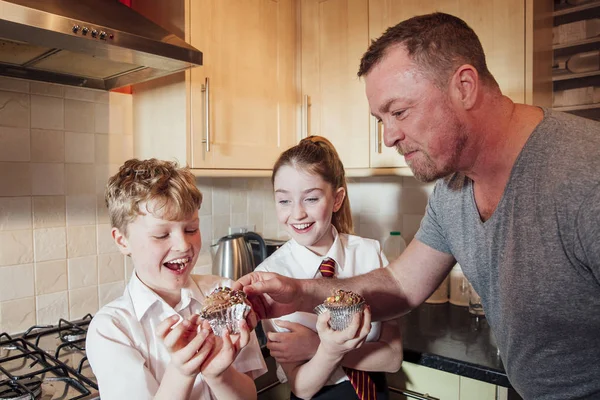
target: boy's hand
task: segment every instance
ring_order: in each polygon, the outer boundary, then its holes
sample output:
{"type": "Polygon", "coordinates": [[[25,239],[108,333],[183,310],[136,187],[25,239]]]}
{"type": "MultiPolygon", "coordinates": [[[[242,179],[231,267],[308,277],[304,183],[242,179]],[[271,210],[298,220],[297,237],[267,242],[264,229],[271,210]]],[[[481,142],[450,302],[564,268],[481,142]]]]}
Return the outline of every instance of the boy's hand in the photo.
{"type": "Polygon", "coordinates": [[[200,367],[205,360],[210,354],[215,344],[215,338],[210,329],[200,328],[199,323],[199,316],[195,314],[188,318],[183,320],[180,324],[173,328],[173,326],[179,321],[180,316],[176,314],[166,319],[159,324],[157,328],[157,337],[162,340],[164,344],[171,356],[170,364],[180,372],[183,376],[196,376],[200,371],[200,367]]]}
{"type": "Polygon", "coordinates": [[[318,316],[316,327],[321,341],[321,346],[324,352],[328,354],[333,358],[337,359],[341,359],[344,355],[350,351],[360,347],[364,342],[371,328],[371,313],[369,307],[365,307],[363,312],[355,314],[349,326],[345,329],[341,331],[335,331],[329,326],[330,312],[326,312],[318,316]]]}
{"type": "MultiPolygon", "coordinates": [[[[240,334],[231,335],[227,329],[221,338],[214,336],[215,340],[215,344],[208,358],[204,360],[203,364],[201,365],[200,370],[205,377],[210,378],[218,378],[233,362],[239,353],[250,341],[250,331],[246,321],[241,321],[239,325],[240,334]]],[[[211,329],[207,321],[204,321],[202,326],[211,329]]]]}
{"type": "Polygon", "coordinates": [[[272,320],[271,322],[279,327],[289,330],[289,332],[270,332],[267,334],[268,338],[267,347],[270,351],[270,355],[279,363],[284,363],[301,362],[311,359],[315,354],[320,342],[319,337],[317,333],[301,324],[282,320],[272,320]]]}

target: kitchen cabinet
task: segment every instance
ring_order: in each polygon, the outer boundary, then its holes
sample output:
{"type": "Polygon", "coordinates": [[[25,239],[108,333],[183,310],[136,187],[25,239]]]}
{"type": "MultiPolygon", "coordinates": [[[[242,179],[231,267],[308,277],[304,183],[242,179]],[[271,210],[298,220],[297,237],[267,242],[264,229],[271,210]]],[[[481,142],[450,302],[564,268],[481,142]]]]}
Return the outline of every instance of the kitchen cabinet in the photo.
{"type": "MultiPolygon", "coordinates": [[[[176,158],[195,169],[215,169],[270,170],[280,153],[296,141],[296,115],[298,103],[296,84],[296,3],[292,0],[185,0],[182,22],[185,26],[186,41],[203,52],[203,66],[194,68],[182,75],[147,83],[134,88],[134,113],[136,136],[135,152],[138,157],[176,158]]],[[[136,10],[146,15],[161,4],[141,1],[136,10]]],[[[168,23],[173,19],[168,6],[163,15],[153,15],[156,22],[168,23]]]]}
{"type": "Polygon", "coordinates": [[[495,385],[427,367],[411,363],[404,362],[400,371],[395,374],[388,374],[388,384],[391,390],[390,397],[391,400],[401,400],[415,398],[428,398],[434,400],[506,400],[507,396],[507,389],[495,385]],[[413,396],[406,396],[398,392],[405,391],[413,396]]]}
{"type": "Polygon", "coordinates": [[[552,47],[554,57],[553,84],[554,94],[553,105],[555,110],[567,112],[600,121],[600,1],[580,1],[572,0],[568,2],[554,0],[555,8],[553,15],[554,29],[554,38],[552,47]]]}
{"type": "Polygon", "coordinates": [[[516,102],[547,106],[551,105],[551,55],[548,50],[551,45],[551,3],[541,0],[302,0],[301,5],[301,68],[303,103],[303,135],[318,134],[328,137],[337,148],[346,168],[384,168],[405,166],[404,160],[394,149],[386,148],[382,142],[382,128],[370,115],[362,81],[356,77],[360,59],[372,39],[379,37],[385,29],[415,15],[439,11],[453,14],[465,20],[478,34],[486,54],[489,68],[505,94],[516,102]]]}

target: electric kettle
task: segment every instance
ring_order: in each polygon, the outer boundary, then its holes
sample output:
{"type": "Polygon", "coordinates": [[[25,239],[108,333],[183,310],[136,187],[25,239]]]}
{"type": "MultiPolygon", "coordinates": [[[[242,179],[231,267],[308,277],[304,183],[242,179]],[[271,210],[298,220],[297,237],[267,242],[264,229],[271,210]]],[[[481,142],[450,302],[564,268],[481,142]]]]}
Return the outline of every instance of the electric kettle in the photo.
{"type": "Polygon", "coordinates": [[[217,247],[213,260],[213,274],[231,279],[236,280],[242,276],[253,271],[255,267],[253,256],[248,240],[252,240],[258,242],[263,260],[267,257],[267,251],[265,243],[262,237],[258,234],[254,232],[247,232],[234,234],[222,237],[215,246],[217,247]]]}

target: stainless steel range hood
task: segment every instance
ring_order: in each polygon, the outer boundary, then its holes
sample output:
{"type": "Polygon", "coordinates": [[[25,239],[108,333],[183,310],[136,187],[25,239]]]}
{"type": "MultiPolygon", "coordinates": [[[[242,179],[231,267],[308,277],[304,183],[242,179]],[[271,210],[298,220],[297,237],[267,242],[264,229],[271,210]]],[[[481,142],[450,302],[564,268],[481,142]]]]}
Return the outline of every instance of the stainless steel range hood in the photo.
{"type": "Polygon", "coordinates": [[[165,30],[116,0],[0,0],[0,75],[107,90],[142,82],[181,71],[202,64],[202,53],[188,44],[184,40],[165,30]]]}

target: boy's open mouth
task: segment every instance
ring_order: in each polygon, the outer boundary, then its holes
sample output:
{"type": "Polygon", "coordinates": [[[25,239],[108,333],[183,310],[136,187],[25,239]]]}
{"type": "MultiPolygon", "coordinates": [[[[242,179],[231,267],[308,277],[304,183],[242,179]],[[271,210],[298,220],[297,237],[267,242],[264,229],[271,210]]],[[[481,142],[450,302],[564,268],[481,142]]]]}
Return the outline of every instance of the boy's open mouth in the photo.
{"type": "Polygon", "coordinates": [[[190,257],[183,257],[185,258],[180,258],[166,262],[162,265],[164,266],[170,270],[177,272],[184,270],[187,265],[190,261],[190,257]]]}

